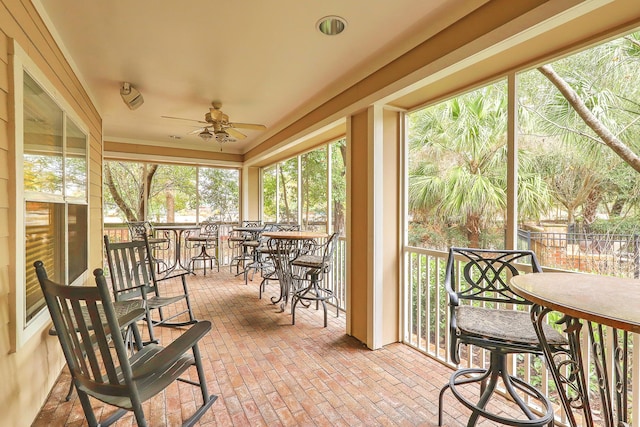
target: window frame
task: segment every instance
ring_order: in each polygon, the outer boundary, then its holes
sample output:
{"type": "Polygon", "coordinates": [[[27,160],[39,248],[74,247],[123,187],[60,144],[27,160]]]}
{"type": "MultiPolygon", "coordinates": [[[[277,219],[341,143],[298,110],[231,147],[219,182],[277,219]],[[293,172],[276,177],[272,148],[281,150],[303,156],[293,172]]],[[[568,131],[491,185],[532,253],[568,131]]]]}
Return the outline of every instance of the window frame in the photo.
{"type": "MultiPolygon", "coordinates": [[[[44,305],[30,320],[26,321],[26,236],[25,223],[27,202],[62,203],[64,207],[65,240],[64,244],[65,258],[68,258],[68,205],[85,205],[87,212],[87,241],[91,233],[89,216],[91,210],[89,193],[90,183],[90,133],[88,127],[43,72],[14,39],[12,45],[13,51],[10,67],[12,74],[11,84],[13,91],[11,110],[14,115],[13,141],[14,145],[14,171],[15,185],[13,192],[14,209],[11,214],[15,216],[15,268],[12,289],[16,303],[11,308],[10,318],[15,326],[11,338],[11,352],[15,352],[22,347],[44,327],[50,323],[50,314],[44,305]],[[63,160],[63,192],[61,196],[42,193],[26,192],[24,188],[24,73],[27,73],[63,112],[63,159],[66,158],[67,133],[66,128],[69,121],[73,122],[77,129],[86,135],[85,160],[86,164],[85,191],[84,199],[76,197],[66,197],[65,164],[63,160]]],[[[84,285],[89,277],[90,245],[87,245],[86,264],[84,271],[69,285],[84,285]]],[[[65,259],[65,276],[68,272],[68,259],[65,259]]]]}

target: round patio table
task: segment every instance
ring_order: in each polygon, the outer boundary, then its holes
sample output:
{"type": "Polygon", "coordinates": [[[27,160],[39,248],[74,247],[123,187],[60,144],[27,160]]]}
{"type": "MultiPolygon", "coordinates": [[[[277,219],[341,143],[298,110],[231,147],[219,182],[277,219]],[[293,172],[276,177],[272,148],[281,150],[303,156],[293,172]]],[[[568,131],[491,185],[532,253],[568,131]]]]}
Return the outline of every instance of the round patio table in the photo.
{"type": "Polygon", "coordinates": [[[165,275],[168,275],[179,267],[190,273],[193,273],[188,264],[185,266],[182,261],[181,252],[183,237],[185,231],[190,231],[199,230],[201,226],[194,224],[154,224],[154,229],[162,231],[172,231],[174,238],[174,259],[172,264],[164,271],[165,275]]]}
{"type": "Polygon", "coordinates": [[[627,426],[627,383],[628,351],[626,347],[628,332],[640,333],[640,280],[588,274],[557,272],[515,275],[510,281],[514,292],[532,302],[532,320],[544,352],[546,361],[557,384],[562,384],[560,396],[571,425],[578,425],[571,409],[582,407],[585,421],[589,427],[594,425],[593,416],[590,406],[586,367],[580,350],[580,330],[585,322],[588,327],[602,404],[600,416],[608,427],[627,426]],[[560,360],[548,344],[542,329],[547,314],[554,310],[565,314],[556,324],[562,324],[569,341],[569,349],[562,354],[568,357],[570,362],[560,360]],[[612,354],[606,355],[608,339],[612,341],[612,354]],[[613,328],[611,336],[602,325],[613,328]],[[578,395],[567,396],[567,388],[578,395]],[[614,366],[611,372],[607,367],[611,361],[614,366]],[[613,387],[608,375],[613,375],[613,387]],[[615,393],[615,412],[612,401],[615,393]],[[577,399],[581,400],[581,405],[577,405],[577,399]],[[617,337],[620,329],[622,338],[617,337]],[[568,366],[569,373],[564,372],[568,366]]]}
{"type": "Polygon", "coordinates": [[[280,284],[280,294],[276,297],[271,298],[272,303],[276,304],[280,303],[280,312],[284,312],[286,306],[288,302],[290,294],[295,285],[294,276],[292,269],[291,262],[308,246],[315,243],[316,239],[327,237],[327,233],[307,231],[268,231],[261,234],[265,237],[268,237],[267,245],[271,253],[273,259],[277,277],[280,284]]]}

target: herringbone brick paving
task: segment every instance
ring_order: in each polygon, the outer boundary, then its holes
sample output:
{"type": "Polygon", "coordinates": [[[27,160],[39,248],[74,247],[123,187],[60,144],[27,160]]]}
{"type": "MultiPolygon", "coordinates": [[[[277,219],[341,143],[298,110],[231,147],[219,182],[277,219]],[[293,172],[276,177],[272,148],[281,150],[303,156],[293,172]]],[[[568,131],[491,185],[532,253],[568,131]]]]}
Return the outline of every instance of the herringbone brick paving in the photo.
{"type": "MultiPolygon", "coordinates": [[[[289,310],[279,313],[268,297],[277,293],[277,283],[271,284],[262,300],[258,298],[258,278],[246,285],[223,268],[221,272],[189,276],[189,287],[196,318],[212,320],[212,332],[199,342],[210,393],[218,395],[218,399],[199,422],[200,426],[435,426],[437,422],[438,392],[452,374],[450,369],[403,344],[392,344],[375,351],[369,350],[357,340],[345,334],[345,315],[335,318],[335,311],[330,311],[328,328],[322,328],[322,312],[314,309],[297,309],[296,325],[292,325],[289,310]]],[[[185,383],[174,383],[163,393],[145,402],[144,409],[150,426],[177,426],[192,413],[201,400],[198,389],[185,383]]],[[[70,375],[65,367],[33,426],[57,426],[73,427],[86,425],[80,403],[75,392],[68,403],[64,399],[70,383],[70,375]]],[[[445,399],[445,426],[456,427],[466,425],[468,413],[448,392],[445,399]]],[[[168,343],[181,333],[180,329],[155,328],[162,343],[168,343]]],[[[97,416],[107,416],[114,409],[92,399],[97,416]]],[[[120,419],[115,426],[133,426],[135,422],[132,412],[120,419]]],[[[490,426],[495,424],[483,420],[478,426],[490,426]]]]}

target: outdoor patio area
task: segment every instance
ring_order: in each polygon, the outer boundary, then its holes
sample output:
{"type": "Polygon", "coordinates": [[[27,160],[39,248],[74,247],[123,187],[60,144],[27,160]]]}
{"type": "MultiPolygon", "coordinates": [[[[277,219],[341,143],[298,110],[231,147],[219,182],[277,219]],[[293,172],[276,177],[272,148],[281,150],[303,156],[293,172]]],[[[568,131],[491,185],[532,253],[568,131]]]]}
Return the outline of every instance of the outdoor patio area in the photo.
{"type": "MultiPolygon", "coordinates": [[[[269,302],[269,297],[277,293],[277,283],[271,283],[262,301],[258,297],[258,277],[245,286],[242,276],[233,277],[224,266],[220,273],[189,276],[190,293],[197,318],[212,320],[212,333],[201,340],[201,350],[210,393],[218,395],[218,399],[198,423],[202,426],[389,426],[437,426],[438,392],[449,379],[450,369],[404,344],[393,344],[376,351],[368,350],[362,343],[345,334],[345,314],[336,319],[334,311],[330,311],[328,328],[322,328],[322,312],[311,309],[297,309],[296,325],[292,325],[290,312],[279,313],[277,307],[269,302]]],[[[163,393],[145,403],[145,412],[150,426],[177,426],[192,413],[200,396],[197,389],[182,383],[174,383],[163,393]]],[[[75,392],[68,403],[64,399],[69,386],[70,377],[66,367],[32,426],[86,426],[80,403],[75,392]]],[[[467,412],[448,392],[446,396],[444,426],[466,426],[467,412]]],[[[178,329],[156,328],[162,343],[168,343],[180,333],[178,329]]],[[[96,414],[102,417],[114,410],[93,399],[96,414]]],[[[135,426],[133,414],[126,414],[115,426],[135,426]]],[[[483,420],[478,426],[490,426],[495,424],[483,420]]]]}

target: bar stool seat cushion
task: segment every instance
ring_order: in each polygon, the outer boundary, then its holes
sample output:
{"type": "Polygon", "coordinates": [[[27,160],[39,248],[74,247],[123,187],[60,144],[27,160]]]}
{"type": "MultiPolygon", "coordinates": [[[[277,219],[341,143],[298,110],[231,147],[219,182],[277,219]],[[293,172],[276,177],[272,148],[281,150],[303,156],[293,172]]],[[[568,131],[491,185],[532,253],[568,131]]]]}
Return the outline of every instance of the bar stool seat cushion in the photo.
{"type": "Polygon", "coordinates": [[[319,255],[302,255],[292,261],[292,265],[303,267],[312,268],[321,268],[326,265],[326,263],[323,256],[319,255]]]}
{"type": "MultiPolygon", "coordinates": [[[[493,309],[469,306],[458,306],[456,315],[458,328],[462,333],[483,338],[496,339],[510,343],[530,345],[538,345],[539,341],[534,329],[529,312],[503,309],[493,309]]],[[[543,326],[548,342],[552,345],[564,345],[568,342],[562,335],[549,325],[543,326]]]]}

